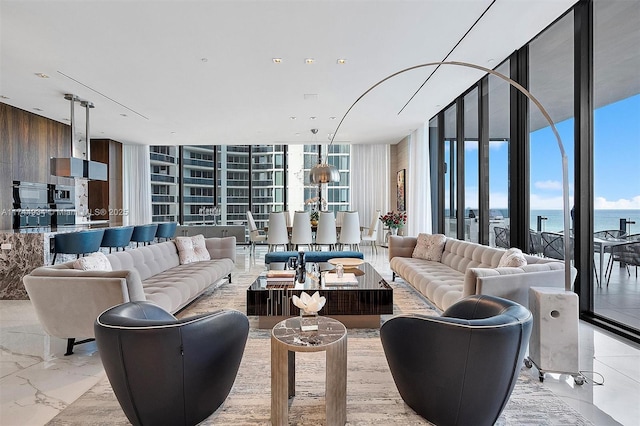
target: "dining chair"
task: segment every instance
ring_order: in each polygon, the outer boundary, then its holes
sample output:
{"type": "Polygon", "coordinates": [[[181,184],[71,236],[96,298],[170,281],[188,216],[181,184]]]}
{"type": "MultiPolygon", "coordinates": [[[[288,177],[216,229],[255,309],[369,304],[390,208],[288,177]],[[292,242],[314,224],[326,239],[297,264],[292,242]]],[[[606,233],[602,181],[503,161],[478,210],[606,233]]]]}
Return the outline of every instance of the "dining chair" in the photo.
{"type": "Polygon", "coordinates": [[[283,212],[271,212],[269,216],[267,238],[267,243],[269,246],[269,252],[277,251],[278,246],[282,246],[286,252],[289,244],[289,239],[285,215],[283,212]]]}
{"type": "Polygon", "coordinates": [[[372,217],[372,220],[368,228],[363,229],[367,231],[361,238],[362,242],[370,242],[372,249],[372,253],[374,250],[377,255],[377,237],[379,225],[379,219],[381,214],[381,210],[376,210],[372,217]]]}
{"type": "Polygon", "coordinates": [[[246,212],[247,219],[247,223],[249,232],[250,248],[250,256],[255,256],[255,249],[256,243],[263,243],[267,240],[267,235],[260,231],[257,227],[251,211],[246,212]]]}
{"type": "Polygon", "coordinates": [[[509,228],[494,226],[495,238],[495,243],[496,247],[505,248],[510,248],[510,232],[509,228]]]}
{"type": "Polygon", "coordinates": [[[359,216],[357,211],[351,212],[344,212],[339,241],[341,247],[348,245],[351,250],[360,251],[359,246],[361,239],[359,216]]]}
{"type": "Polygon", "coordinates": [[[287,229],[291,228],[292,226],[292,221],[291,216],[289,211],[288,210],[283,212],[285,217],[285,221],[287,229]]]}
{"type": "Polygon", "coordinates": [[[330,251],[334,250],[337,242],[336,224],[336,220],[332,211],[323,211],[319,213],[319,220],[316,233],[316,239],[315,241],[316,249],[321,250],[321,246],[328,245],[330,251]]]}
{"type": "Polygon", "coordinates": [[[624,237],[627,241],[626,243],[612,248],[613,248],[610,259],[607,265],[607,269],[605,274],[607,277],[607,286],[608,286],[614,262],[619,261],[622,268],[623,264],[629,276],[631,276],[629,266],[635,266],[636,274],[636,279],[638,276],[638,266],[640,266],[640,234],[634,234],[628,235],[624,232],[624,237]]]}
{"type": "Polygon", "coordinates": [[[310,251],[313,244],[313,238],[310,220],[310,213],[307,211],[295,211],[294,216],[293,225],[290,242],[293,247],[297,251],[300,245],[305,245],[310,251]]]}
{"type": "Polygon", "coordinates": [[[529,232],[529,253],[533,255],[542,256],[543,250],[542,238],[540,233],[530,229],[529,232]]]}

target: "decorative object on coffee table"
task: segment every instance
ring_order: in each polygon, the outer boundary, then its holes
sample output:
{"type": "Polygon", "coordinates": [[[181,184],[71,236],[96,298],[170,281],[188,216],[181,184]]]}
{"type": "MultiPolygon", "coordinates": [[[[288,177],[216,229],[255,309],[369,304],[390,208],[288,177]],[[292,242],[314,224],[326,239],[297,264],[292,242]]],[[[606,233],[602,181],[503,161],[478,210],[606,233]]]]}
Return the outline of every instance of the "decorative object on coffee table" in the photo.
{"type": "Polygon", "coordinates": [[[318,330],[318,313],[326,303],[326,298],[320,295],[318,291],[317,291],[311,296],[307,293],[303,291],[298,298],[297,294],[292,296],[292,303],[300,309],[300,327],[302,331],[313,331],[318,330]]]}

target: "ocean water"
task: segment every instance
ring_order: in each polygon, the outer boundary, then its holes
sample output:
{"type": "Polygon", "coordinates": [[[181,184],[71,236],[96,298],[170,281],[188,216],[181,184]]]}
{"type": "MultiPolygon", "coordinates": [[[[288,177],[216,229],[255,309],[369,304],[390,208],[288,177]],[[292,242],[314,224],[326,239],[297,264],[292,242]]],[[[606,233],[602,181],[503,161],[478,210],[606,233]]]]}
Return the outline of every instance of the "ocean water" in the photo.
{"type": "MultiPolygon", "coordinates": [[[[623,218],[636,224],[627,224],[627,233],[634,234],[640,233],[640,209],[632,210],[594,210],[594,232],[603,230],[620,229],[620,219],[623,218]]],[[[557,232],[563,230],[563,214],[562,210],[531,210],[530,223],[531,228],[535,230],[537,226],[537,216],[542,216],[548,218],[542,222],[542,231],[557,232]]]]}

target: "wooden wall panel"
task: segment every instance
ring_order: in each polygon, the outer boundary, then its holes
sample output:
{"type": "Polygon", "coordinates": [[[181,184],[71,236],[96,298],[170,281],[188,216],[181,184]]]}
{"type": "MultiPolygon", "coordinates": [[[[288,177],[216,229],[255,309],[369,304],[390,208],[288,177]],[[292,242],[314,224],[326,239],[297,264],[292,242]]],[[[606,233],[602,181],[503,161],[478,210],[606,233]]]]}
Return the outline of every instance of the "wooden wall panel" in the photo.
{"type": "Polygon", "coordinates": [[[407,178],[410,171],[408,166],[409,162],[409,138],[407,137],[395,145],[391,145],[390,156],[391,157],[390,164],[390,177],[389,181],[390,201],[390,206],[391,210],[396,210],[397,204],[396,179],[398,170],[406,169],[407,174],[405,178],[407,178]]]}
{"type": "MultiPolygon", "coordinates": [[[[0,102],[0,213],[9,212],[0,216],[0,230],[9,230],[12,226],[11,210],[12,206],[12,181],[17,180],[30,182],[47,183],[75,186],[75,179],[50,176],[50,157],[69,157],[71,153],[71,126],[4,104],[0,102]]],[[[95,146],[105,145],[102,153],[92,144],[92,158],[97,154],[105,157],[99,161],[108,163],[109,181],[105,182],[106,188],[100,190],[100,208],[122,209],[122,145],[115,141],[105,139],[103,143],[97,143],[95,146]]],[[[117,218],[116,224],[122,224],[122,218],[117,218]]]]}

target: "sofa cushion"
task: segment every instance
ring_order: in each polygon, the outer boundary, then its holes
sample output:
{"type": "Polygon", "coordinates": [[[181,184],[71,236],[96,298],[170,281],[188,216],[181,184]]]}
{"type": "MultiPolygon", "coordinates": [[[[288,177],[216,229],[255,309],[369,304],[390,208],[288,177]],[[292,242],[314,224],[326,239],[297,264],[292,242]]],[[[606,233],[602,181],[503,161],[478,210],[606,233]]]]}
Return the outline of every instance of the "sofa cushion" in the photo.
{"type": "Polygon", "coordinates": [[[420,233],[417,238],[416,245],[412,254],[412,258],[417,258],[439,262],[441,260],[446,241],[446,236],[442,234],[430,234],[420,233]]]}
{"type": "Polygon", "coordinates": [[[511,248],[506,250],[502,256],[498,265],[498,267],[520,267],[526,265],[527,261],[523,254],[521,250],[517,248],[511,248]]]}
{"type": "Polygon", "coordinates": [[[210,260],[211,258],[205,244],[205,240],[203,234],[190,237],[175,237],[175,243],[179,254],[180,264],[187,264],[200,261],[210,260]]]}
{"type": "Polygon", "coordinates": [[[179,265],[179,256],[174,241],[168,241],[149,245],[130,250],[115,252],[107,255],[113,270],[137,270],[141,280],[143,281],[154,275],[179,265]]]}
{"type": "Polygon", "coordinates": [[[79,258],[73,262],[73,268],[75,269],[87,271],[89,270],[94,271],[113,271],[110,263],[106,257],[102,252],[96,252],[79,258]]]}

